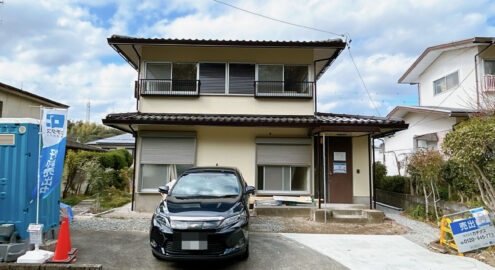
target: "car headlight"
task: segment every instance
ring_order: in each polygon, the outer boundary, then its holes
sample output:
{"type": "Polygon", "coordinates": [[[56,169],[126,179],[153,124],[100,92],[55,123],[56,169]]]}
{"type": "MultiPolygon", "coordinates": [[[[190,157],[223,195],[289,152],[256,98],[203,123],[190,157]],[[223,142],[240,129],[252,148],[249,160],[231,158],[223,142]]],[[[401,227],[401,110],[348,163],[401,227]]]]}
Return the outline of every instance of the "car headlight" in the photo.
{"type": "Polygon", "coordinates": [[[157,208],[156,212],[155,213],[155,220],[159,225],[168,227],[169,228],[171,227],[169,217],[167,216],[162,212],[160,208],[157,208]]]}
{"type": "Polygon", "coordinates": [[[157,214],[155,217],[155,219],[159,225],[165,226],[170,228],[171,226],[169,220],[169,218],[162,214],[157,214]]]}
{"type": "Polygon", "coordinates": [[[247,215],[245,211],[244,211],[240,214],[239,214],[226,218],[222,223],[220,227],[226,227],[231,226],[238,223],[239,222],[246,219],[247,217],[247,215]]]}

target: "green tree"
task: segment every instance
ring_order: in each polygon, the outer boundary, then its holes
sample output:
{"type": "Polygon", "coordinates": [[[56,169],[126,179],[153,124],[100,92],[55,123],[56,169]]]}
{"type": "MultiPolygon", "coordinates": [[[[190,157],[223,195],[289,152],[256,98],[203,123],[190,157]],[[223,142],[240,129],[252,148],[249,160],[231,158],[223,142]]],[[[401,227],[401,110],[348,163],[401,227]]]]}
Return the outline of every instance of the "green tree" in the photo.
{"type": "Polygon", "coordinates": [[[462,165],[470,169],[474,172],[472,177],[480,192],[482,200],[486,206],[492,210],[495,210],[495,182],[494,178],[495,174],[495,117],[481,117],[470,119],[457,125],[454,130],[448,133],[444,139],[443,146],[445,153],[462,165]]]}
{"type": "Polygon", "coordinates": [[[438,151],[432,150],[420,150],[412,154],[409,162],[407,167],[408,173],[413,174],[420,179],[423,189],[423,193],[425,200],[426,219],[428,220],[429,204],[429,197],[432,195],[436,219],[439,219],[437,204],[439,195],[437,196],[438,192],[437,185],[440,179],[440,173],[442,166],[444,162],[442,155],[438,151]]]}
{"type": "Polygon", "coordinates": [[[119,130],[111,128],[101,125],[93,123],[88,123],[81,121],[74,121],[68,120],[68,130],[67,135],[69,139],[83,143],[87,143],[87,142],[105,138],[123,134],[123,132],[119,130]]]}

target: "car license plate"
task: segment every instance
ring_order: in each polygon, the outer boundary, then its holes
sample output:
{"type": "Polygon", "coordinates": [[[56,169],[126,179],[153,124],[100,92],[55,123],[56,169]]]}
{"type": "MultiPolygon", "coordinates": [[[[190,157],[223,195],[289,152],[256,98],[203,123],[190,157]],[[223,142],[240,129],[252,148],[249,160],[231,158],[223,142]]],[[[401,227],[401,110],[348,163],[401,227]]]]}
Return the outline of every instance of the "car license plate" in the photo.
{"type": "Polygon", "coordinates": [[[188,232],[186,233],[182,233],[181,236],[181,249],[184,250],[205,250],[208,248],[207,241],[207,235],[203,233],[193,232],[188,232]]]}

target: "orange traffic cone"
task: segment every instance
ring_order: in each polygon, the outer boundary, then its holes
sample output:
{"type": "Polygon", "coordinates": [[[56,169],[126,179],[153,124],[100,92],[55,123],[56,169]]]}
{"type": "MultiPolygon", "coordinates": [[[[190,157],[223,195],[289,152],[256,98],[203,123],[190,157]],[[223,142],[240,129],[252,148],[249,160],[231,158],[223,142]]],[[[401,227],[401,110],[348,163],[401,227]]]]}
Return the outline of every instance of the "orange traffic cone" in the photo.
{"type": "Polygon", "coordinates": [[[67,240],[66,240],[68,244],[67,245],[67,250],[69,255],[73,255],[77,254],[78,250],[79,249],[73,248],[71,246],[70,233],[69,222],[67,217],[65,217],[64,221],[66,224],[65,228],[66,230],[67,240]]]}
{"type": "Polygon", "coordinates": [[[74,256],[69,256],[68,251],[70,247],[70,245],[67,241],[69,235],[67,234],[68,230],[68,226],[67,221],[64,220],[61,225],[58,239],[54,256],[52,259],[48,260],[49,263],[69,263],[76,257],[74,256]]]}

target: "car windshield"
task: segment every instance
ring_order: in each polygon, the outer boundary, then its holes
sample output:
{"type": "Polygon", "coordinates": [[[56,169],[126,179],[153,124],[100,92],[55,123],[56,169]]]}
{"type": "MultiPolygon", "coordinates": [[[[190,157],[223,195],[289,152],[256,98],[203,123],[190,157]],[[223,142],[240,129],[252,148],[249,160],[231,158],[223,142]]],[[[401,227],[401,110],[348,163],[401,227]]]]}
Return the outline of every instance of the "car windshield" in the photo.
{"type": "Polygon", "coordinates": [[[174,186],[171,192],[172,195],[181,197],[184,196],[201,196],[210,197],[237,196],[240,192],[240,184],[237,177],[234,173],[191,173],[181,177],[174,186]]]}

